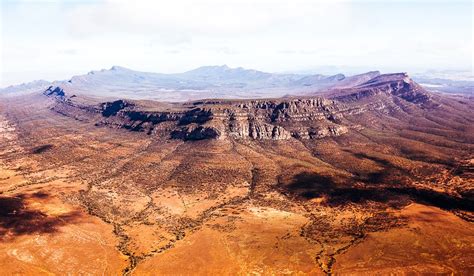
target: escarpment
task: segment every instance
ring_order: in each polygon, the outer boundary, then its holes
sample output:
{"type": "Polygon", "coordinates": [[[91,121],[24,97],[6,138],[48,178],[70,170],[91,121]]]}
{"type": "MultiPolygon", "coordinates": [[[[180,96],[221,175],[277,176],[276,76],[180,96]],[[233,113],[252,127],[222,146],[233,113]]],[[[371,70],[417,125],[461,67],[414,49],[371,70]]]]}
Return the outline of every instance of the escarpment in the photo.
{"type": "Polygon", "coordinates": [[[82,102],[59,87],[49,87],[43,94],[55,98],[57,103],[52,109],[65,115],[94,122],[95,125],[126,129],[175,139],[190,140],[215,139],[285,140],[292,139],[323,139],[329,137],[338,137],[350,132],[351,128],[360,128],[360,125],[355,125],[347,118],[367,113],[381,113],[386,114],[401,111],[400,100],[407,103],[402,105],[406,109],[406,104],[423,106],[430,102],[430,95],[404,73],[379,75],[366,82],[350,88],[346,88],[317,95],[293,98],[246,100],[205,100],[183,103],[167,103],[134,101],[122,99],[94,104],[82,102]]]}
{"type": "Polygon", "coordinates": [[[353,102],[365,98],[381,94],[395,96],[403,99],[411,103],[420,104],[428,103],[430,101],[430,97],[429,93],[416,83],[405,73],[398,73],[394,74],[388,74],[380,75],[360,85],[346,89],[344,89],[337,91],[339,95],[335,95],[333,99],[343,102],[353,102]]]}
{"type": "Polygon", "coordinates": [[[52,108],[56,111],[75,118],[87,116],[98,126],[106,126],[114,128],[122,128],[134,131],[145,132],[151,135],[165,135],[173,139],[192,140],[233,138],[238,139],[267,140],[287,140],[292,138],[307,139],[315,139],[341,135],[347,132],[348,128],[340,123],[342,117],[341,108],[336,102],[320,98],[306,99],[245,101],[240,102],[222,101],[211,103],[196,103],[184,104],[171,110],[148,110],[131,101],[119,100],[101,103],[93,106],[79,104],[66,97],[56,97],[57,104],[52,108]]]}

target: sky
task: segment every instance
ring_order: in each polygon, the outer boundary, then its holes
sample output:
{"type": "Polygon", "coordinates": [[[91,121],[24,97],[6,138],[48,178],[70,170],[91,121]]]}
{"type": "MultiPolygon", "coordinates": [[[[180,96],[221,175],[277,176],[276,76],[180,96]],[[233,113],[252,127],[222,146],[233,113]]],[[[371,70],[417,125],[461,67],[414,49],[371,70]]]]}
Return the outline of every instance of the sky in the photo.
{"type": "Polygon", "coordinates": [[[353,1],[325,0],[215,0],[121,1],[117,0],[85,1],[43,1],[0,0],[1,31],[0,40],[1,61],[0,66],[0,87],[39,79],[52,80],[68,79],[72,76],[118,65],[141,71],[169,73],[181,72],[205,65],[227,65],[233,67],[239,66],[271,72],[287,72],[326,71],[330,68],[344,71],[366,71],[370,70],[418,72],[425,70],[472,70],[473,58],[473,6],[471,0],[430,0],[378,0],[353,1]]]}

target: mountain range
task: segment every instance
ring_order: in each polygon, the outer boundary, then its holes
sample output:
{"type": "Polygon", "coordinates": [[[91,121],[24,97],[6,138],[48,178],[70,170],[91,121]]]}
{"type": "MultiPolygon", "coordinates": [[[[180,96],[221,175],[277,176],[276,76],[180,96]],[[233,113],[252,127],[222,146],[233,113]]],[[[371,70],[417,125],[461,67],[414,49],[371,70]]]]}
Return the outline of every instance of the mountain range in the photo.
{"type": "MultiPolygon", "coordinates": [[[[330,75],[314,74],[297,74],[269,73],[251,69],[237,68],[231,68],[223,64],[222,66],[204,66],[182,73],[166,74],[135,71],[121,66],[114,66],[107,70],[91,71],[84,75],[73,76],[70,80],[49,82],[43,80],[7,87],[0,90],[4,94],[26,92],[46,88],[50,85],[57,86],[73,94],[81,94],[93,97],[143,99],[166,101],[184,101],[208,98],[257,98],[280,97],[290,95],[298,95],[313,94],[319,91],[338,88],[347,88],[359,85],[381,74],[379,71],[372,71],[356,75],[348,76],[341,74],[330,75]]],[[[418,75],[413,78],[428,89],[440,92],[472,95],[474,84],[473,80],[454,80],[431,75],[418,75]]]]}
{"type": "Polygon", "coordinates": [[[37,81],[17,86],[12,86],[2,89],[1,93],[11,93],[38,88],[44,88],[50,85],[57,86],[64,90],[73,94],[82,94],[94,97],[101,97],[141,99],[147,99],[165,101],[182,101],[206,98],[254,98],[275,97],[316,92],[322,89],[353,86],[361,83],[380,74],[380,72],[375,71],[348,77],[342,74],[338,74],[331,76],[316,74],[289,74],[269,73],[240,67],[233,68],[223,65],[221,66],[205,66],[183,73],[169,74],[153,73],[136,71],[118,66],[114,66],[108,70],[92,71],[84,75],[74,76],[70,79],[65,81],[55,81],[51,83],[44,81],[37,81]]]}

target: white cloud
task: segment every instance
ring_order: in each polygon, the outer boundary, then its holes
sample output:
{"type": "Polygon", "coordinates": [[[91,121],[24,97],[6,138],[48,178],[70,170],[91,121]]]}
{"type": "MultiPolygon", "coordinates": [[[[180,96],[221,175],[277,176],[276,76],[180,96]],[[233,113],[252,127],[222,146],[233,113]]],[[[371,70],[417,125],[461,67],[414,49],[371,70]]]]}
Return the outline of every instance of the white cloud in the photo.
{"type": "Polygon", "coordinates": [[[2,86],[15,82],[41,78],[67,78],[72,74],[83,73],[93,69],[107,68],[113,65],[121,65],[144,71],[177,72],[203,65],[226,63],[231,66],[241,66],[270,71],[287,71],[291,69],[303,69],[326,65],[363,66],[378,69],[393,67],[408,71],[416,67],[447,67],[466,66],[472,57],[472,27],[464,25],[471,23],[472,13],[463,6],[422,2],[380,1],[267,0],[253,1],[182,0],[164,1],[39,1],[1,2],[4,7],[1,21],[3,25],[2,54],[2,86]]]}
{"type": "Polygon", "coordinates": [[[345,21],[348,15],[347,10],[348,6],[336,2],[320,1],[283,1],[279,0],[271,1],[219,1],[215,0],[199,1],[180,0],[168,1],[134,1],[132,5],[127,1],[113,1],[109,0],[102,3],[79,6],[69,11],[66,18],[70,33],[84,36],[102,34],[106,32],[150,34],[164,34],[168,36],[176,33],[181,35],[226,36],[232,36],[242,34],[256,33],[282,27],[289,24],[298,27],[304,27],[310,25],[314,28],[328,27],[345,21]]]}

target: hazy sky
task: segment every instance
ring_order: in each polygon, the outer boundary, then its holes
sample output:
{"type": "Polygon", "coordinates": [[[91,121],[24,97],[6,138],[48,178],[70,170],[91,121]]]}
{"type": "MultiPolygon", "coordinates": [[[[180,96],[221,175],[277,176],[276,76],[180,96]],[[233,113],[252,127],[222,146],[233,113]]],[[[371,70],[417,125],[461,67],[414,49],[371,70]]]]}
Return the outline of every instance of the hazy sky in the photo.
{"type": "Polygon", "coordinates": [[[233,67],[240,66],[274,72],[281,71],[311,70],[323,66],[346,66],[367,69],[380,69],[384,71],[421,71],[427,69],[455,69],[472,70],[473,56],[473,9],[471,0],[463,1],[399,1],[391,0],[385,1],[259,0],[249,1],[245,0],[231,1],[221,0],[111,1],[17,1],[1,0],[1,75],[0,86],[38,79],[67,79],[72,75],[85,73],[89,71],[119,65],[142,71],[165,72],[180,72],[204,65],[226,64],[233,67]]]}

